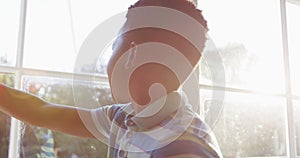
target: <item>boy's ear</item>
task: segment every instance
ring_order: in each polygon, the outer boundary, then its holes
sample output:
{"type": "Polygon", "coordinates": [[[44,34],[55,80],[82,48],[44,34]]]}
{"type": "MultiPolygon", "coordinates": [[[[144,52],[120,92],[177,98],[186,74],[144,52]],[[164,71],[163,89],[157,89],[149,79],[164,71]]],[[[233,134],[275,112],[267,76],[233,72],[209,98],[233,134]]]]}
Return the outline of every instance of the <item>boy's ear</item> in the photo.
{"type": "Polygon", "coordinates": [[[136,56],[137,50],[137,46],[135,41],[132,41],[130,45],[130,48],[128,57],[125,67],[127,68],[125,69],[129,69],[134,63],[134,60],[136,56]]]}

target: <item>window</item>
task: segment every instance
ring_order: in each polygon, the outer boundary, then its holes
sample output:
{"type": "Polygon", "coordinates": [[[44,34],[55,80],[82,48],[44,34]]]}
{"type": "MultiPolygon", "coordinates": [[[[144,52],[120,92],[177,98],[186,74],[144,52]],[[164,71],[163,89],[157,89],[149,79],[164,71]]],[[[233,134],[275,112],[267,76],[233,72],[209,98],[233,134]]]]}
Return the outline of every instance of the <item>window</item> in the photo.
{"type": "MultiPolygon", "coordinates": [[[[78,51],[83,41],[86,37],[95,27],[114,15],[126,10],[129,5],[135,1],[132,0],[127,0],[120,2],[116,5],[115,1],[108,1],[104,3],[99,1],[95,1],[91,0],[87,1],[73,0],[75,1],[65,0],[62,1],[58,0],[47,0],[45,1],[32,0],[28,1],[25,43],[24,50],[24,67],[55,71],[74,72],[74,64],[76,61],[78,51]],[[55,8],[55,12],[53,12],[53,8],[55,8]]],[[[83,64],[81,68],[80,72],[91,72],[91,67],[97,63],[96,59],[86,59],[91,62],[83,64]]],[[[98,72],[105,74],[105,70],[101,69],[98,72]]]]}
{"type": "MultiPolygon", "coordinates": [[[[299,1],[291,1],[291,3],[287,3],[287,26],[288,34],[289,46],[290,58],[291,64],[290,62],[291,70],[291,77],[292,91],[294,95],[299,96],[300,92],[300,83],[299,85],[300,76],[297,70],[300,66],[298,61],[296,60],[300,58],[300,48],[298,43],[296,42],[300,40],[300,32],[298,28],[300,27],[300,23],[297,21],[295,21],[297,16],[300,16],[300,5],[299,1]]],[[[296,129],[296,134],[297,154],[299,157],[300,153],[300,124],[299,119],[300,106],[299,97],[294,97],[293,105],[294,111],[294,116],[296,129]]]]}
{"type": "Polygon", "coordinates": [[[261,96],[259,95],[246,94],[235,92],[226,92],[226,97],[223,103],[222,111],[221,115],[213,115],[218,112],[213,106],[217,106],[210,99],[213,92],[209,90],[200,90],[200,98],[203,100],[202,105],[204,105],[206,114],[205,120],[210,126],[217,137],[221,149],[224,157],[232,158],[233,157],[262,157],[275,156],[279,157],[287,155],[286,150],[285,113],[282,111],[285,111],[285,100],[282,98],[261,96]]]}
{"type": "MultiPolygon", "coordinates": [[[[208,31],[209,36],[217,48],[222,58],[225,70],[226,86],[261,91],[284,92],[284,78],[282,54],[281,34],[280,15],[279,9],[280,11],[279,1],[265,0],[267,1],[248,1],[228,0],[220,2],[218,1],[203,1],[199,0],[199,6],[208,21],[209,33],[208,31]],[[273,79],[275,75],[277,79],[273,79]]],[[[201,83],[207,83],[205,80],[209,74],[205,70],[202,74],[202,79],[201,83]]],[[[205,52],[203,60],[205,61],[205,52]]]]}
{"type": "Polygon", "coordinates": [[[52,1],[48,0],[44,1],[30,0],[27,5],[27,10],[26,23],[24,53],[24,66],[30,68],[42,69],[49,70],[71,72],[73,71],[73,65],[76,56],[73,44],[73,40],[71,27],[68,4],[66,0],[62,1],[52,1]],[[55,8],[55,11],[52,10],[55,8]]]}
{"type": "Polygon", "coordinates": [[[9,117],[2,113],[0,113],[0,137],[1,135],[0,143],[1,147],[0,148],[0,156],[3,157],[8,157],[9,138],[10,126],[10,117],[9,117]]]}
{"type": "MultiPolygon", "coordinates": [[[[198,0],[198,7],[203,10],[203,14],[208,21],[209,32],[209,39],[216,46],[215,50],[206,49],[202,57],[200,68],[200,114],[211,127],[216,136],[225,158],[240,157],[293,157],[300,156],[300,124],[299,120],[300,106],[300,78],[297,72],[300,48],[298,42],[300,38],[299,23],[300,9],[297,0],[288,0],[294,3],[283,0],[249,0],[245,1],[233,0],[220,1],[214,0],[207,1],[198,0]],[[208,68],[208,64],[217,64],[205,56],[213,51],[219,53],[224,66],[226,81],[225,86],[212,80],[214,66],[208,68]],[[225,99],[216,98],[212,94],[224,91],[225,99]],[[289,75],[291,75],[291,87],[287,86],[289,75]],[[292,88],[292,96],[288,94],[287,88],[292,88]],[[287,53],[291,56],[288,60],[284,57],[287,53]],[[288,36],[288,43],[281,42],[288,36]],[[296,144],[292,145],[296,134],[296,144]],[[292,122],[295,126],[295,133],[293,133],[293,127],[292,122]],[[281,16],[285,11],[287,16],[281,16]],[[287,31],[283,26],[287,25],[287,31]],[[285,50],[287,44],[289,49],[285,50]],[[290,70],[291,74],[285,72],[290,70]],[[291,109],[294,117],[290,113],[291,109]]],[[[101,58],[95,59],[88,59],[89,63],[82,63],[77,74],[73,74],[77,55],[83,41],[94,28],[110,17],[125,10],[137,0],[108,1],[86,0],[46,0],[42,1],[36,0],[0,0],[0,82],[39,96],[51,102],[76,106],[85,105],[86,108],[92,108],[113,103],[112,102],[106,75],[106,64],[111,52],[111,43],[108,43],[101,58]],[[72,87],[80,101],[74,102],[72,87]],[[72,80],[75,75],[77,80],[72,80]]],[[[20,157],[41,156],[47,151],[43,149],[46,143],[52,144],[50,151],[58,157],[69,157],[73,156],[86,157],[105,157],[107,146],[96,140],[80,138],[42,128],[27,125],[0,113],[0,157],[16,158],[19,154],[20,157]]]]}
{"type": "Polygon", "coordinates": [[[296,131],[296,136],[297,152],[298,157],[300,154],[299,155],[300,151],[300,123],[299,119],[300,121],[299,115],[297,115],[300,111],[300,101],[299,100],[295,101],[294,102],[294,115],[295,119],[296,131]]]}
{"type": "MultiPolygon", "coordinates": [[[[270,0],[260,1],[259,0],[249,1],[228,0],[224,1],[206,1],[198,0],[199,7],[208,20],[209,34],[209,39],[216,45],[216,50],[207,50],[204,52],[200,67],[200,96],[203,113],[202,114],[205,119],[212,127],[220,144],[221,149],[225,157],[294,157],[296,152],[296,148],[293,144],[293,121],[297,119],[297,106],[294,110],[294,119],[289,111],[293,105],[289,105],[290,99],[286,89],[290,86],[285,84],[289,76],[285,64],[291,65],[292,81],[293,99],[298,100],[299,78],[297,71],[299,50],[297,42],[300,36],[299,31],[299,24],[296,18],[299,13],[299,6],[281,1],[274,1],[270,0]],[[218,86],[212,78],[218,71],[213,71],[214,67],[207,64],[209,63],[213,65],[217,63],[215,63],[205,56],[213,51],[218,51],[224,64],[226,82],[225,87],[218,86]],[[225,91],[225,100],[215,100],[212,93],[219,89],[225,91]],[[290,49],[288,52],[284,50],[285,45],[281,40],[288,35],[289,38],[288,45],[290,49]],[[283,31],[284,20],[287,20],[288,28],[288,34],[283,31]],[[286,11],[282,9],[287,5],[287,19],[283,16],[281,20],[281,14],[286,11]],[[290,61],[286,60],[283,55],[290,53],[290,61]]],[[[299,122],[296,121],[297,130],[299,122]]]]}
{"type": "MultiPolygon", "coordinates": [[[[73,106],[80,106],[77,103],[84,103],[85,108],[95,108],[104,105],[109,105],[113,103],[109,89],[108,84],[78,81],[74,81],[67,79],[62,79],[47,77],[39,77],[25,76],[23,79],[23,87],[25,91],[32,93],[50,102],[73,106]],[[76,104],[73,94],[75,94],[76,98],[76,104]]],[[[99,157],[99,155],[105,158],[107,146],[99,141],[94,139],[89,139],[72,136],[43,128],[36,127],[24,124],[23,126],[21,151],[21,157],[29,157],[38,155],[42,156],[45,151],[43,147],[47,143],[49,144],[49,140],[53,139],[52,147],[51,150],[59,157],[71,157],[76,155],[80,157],[99,157]]]]}
{"type": "Polygon", "coordinates": [[[300,24],[296,19],[297,16],[300,16],[300,6],[295,4],[287,3],[287,22],[288,28],[289,46],[291,65],[292,89],[294,94],[299,95],[300,93],[300,83],[299,85],[300,76],[297,72],[297,68],[299,68],[300,66],[298,61],[296,60],[300,58],[300,47],[298,43],[296,42],[300,40],[300,32],[298,28],[300,27],[300,24]]]}
{"type": "Polygon", "coordinates": [[[1,0],[0,3],[0,35],[1,33],[0,39],[0,43],[2,43],[0,49],[0,65],[9,66],[15,66],[16,62],[17,47],[18,37],[19,22],[20,6],[20,2],[19,0],[15,0],[9,1],[1,0]]]}

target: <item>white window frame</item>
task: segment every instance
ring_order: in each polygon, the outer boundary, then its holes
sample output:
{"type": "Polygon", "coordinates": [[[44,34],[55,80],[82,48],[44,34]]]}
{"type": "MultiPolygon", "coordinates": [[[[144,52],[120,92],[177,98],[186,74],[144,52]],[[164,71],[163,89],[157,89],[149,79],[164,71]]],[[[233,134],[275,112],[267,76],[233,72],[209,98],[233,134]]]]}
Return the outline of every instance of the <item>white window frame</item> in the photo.
{"type": "MultiPolygon", "coordinates": [[[[204,84],[200,84],[200,89],[213,90],[224,90],[227,92],[235,92],[247,94],[254,94],[281,97],[286,99],[286,134],[287,156],[291,158],[296,158],[297,156],[295,125],[293,106],[293,101],[300,100],[300,96],[296,96],[292,94],[291,83],[290,65],[288,45],[287,19],[286,14],[286,0],[280,0],[281,25],[282,29],[282,37],[283,55],[285,75],[285,86],[286,92],[283,94],[266,93],[262,93],[257,91],[253,91],[245,89],[225,87],[218,87],[204,84]]],[[[1,72],[6,73],[10,73],[15,74],[15,88],[22,89],[22,80],[23,76],[27,75],[32,76],[36,76],[55,77],[65,79],[73,79],[74,74],[65,72],[61,72],[42,70],[23,68],[24,41],[25,37],[26,16],[27,4],[28,0],[21,0],[21,6],[18,38],[17,53],[17,59],[16,66],[12,67],[6,66],[0,66],[1,72]]],[[[15,158],[19,157],[20,133],[21,122],[15,118],[11,118],[11,122],[9,150],[9,158],[15,158]]],[[[93,77],[95,80],[95,75],[85,74],[75,74],[77,79],[85,81],[90,81],[93,77]]],[[[106,75],[96,76],[97,81],[107,83],[108,81],[106,75]]]]}

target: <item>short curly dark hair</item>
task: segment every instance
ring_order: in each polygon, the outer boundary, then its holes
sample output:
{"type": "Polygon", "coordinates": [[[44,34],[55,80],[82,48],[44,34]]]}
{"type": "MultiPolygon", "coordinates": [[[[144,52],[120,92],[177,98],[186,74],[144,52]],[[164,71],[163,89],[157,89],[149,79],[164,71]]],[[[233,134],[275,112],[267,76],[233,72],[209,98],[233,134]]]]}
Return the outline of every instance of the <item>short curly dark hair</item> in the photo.
{"type": "Polygon", "coordinates": [[[135,4],[130,6],[128,9],[128,10],[139,7],[148,6],[156,6],[169,8],[177,10],[182,12],[192,17],[196,20],[207,30],[208,30],[207,22],[204,18],[202,14],[202,10],[197,9],[195,4],[193,1],[189,0],[140,0],[135,3],[135,4]]]}
{"type": "MultiPolygon", "coordinates": [[[[176,15],[167,15],[169,21],[172,21],[181,25],[187,30],[192,32],[193,39],[196,39],[197,44],[191,42],[190,40],[177,33],[170,30],[160,28],[152,27],[146,27],[129,30],[124,29],[124,30],[121,29],[119,36],[123,36],[123,46],[122,53],[130,49],[130,44],[133,40],[138,44],[150,42],[157,42],[166,44],[175,48],[186,56],[194,67],[199,61],[207,39],[206,34],[208,30],[207,23],[202,14],[202,11],[196,8],[195,4],[189,0],[139,0],[134,4],[129,7],[126,15],[127,19],[123,27],[124,28],[130,27],[134,22],[141,20],[138,18],[144,18],[143,15],[136,15],[137,12],[134,11],[135,8],[142,9],[138,7],[152,7],[150,6],[159,7],[163,7],[172,9],[180,12],[196,20],[196,22],[201,25],[195,27],[188,23],[184,23],[180,21],[176,15]],[[192,30],[197,28],[197,33],[192,30]],[[152,39],[156,36],[161,37],[159,38],[152,39]]],[[[158,17],[153,17],[158,19],[157,23],[161,23],[160,18],[158,17]]]]}

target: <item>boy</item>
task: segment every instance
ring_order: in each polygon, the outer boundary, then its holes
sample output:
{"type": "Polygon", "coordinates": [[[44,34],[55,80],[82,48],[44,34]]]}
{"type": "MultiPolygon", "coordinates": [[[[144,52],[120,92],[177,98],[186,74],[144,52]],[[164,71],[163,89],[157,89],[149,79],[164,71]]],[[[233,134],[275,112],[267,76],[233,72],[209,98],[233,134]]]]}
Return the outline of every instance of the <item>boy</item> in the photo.
{"type": "Polygon", "coordinates": [[[96,138],[108,144],[110,147],[108,156],[137,158],[152,157],[222,157],[213,135],[205,124],[193,110],[185,94],[179,91],[181,85],[189,76],[200,59],[202,50],[205,42],[207,29],[206,22],[201,13],[189,0],[140,0],[129,8],[126,21],[119,34],[113,46],[113,53],[107,67],[108,76],[113,98],[117,104],[110,106],[106,106],[91,110],[75,107],[53,104],[26,93],[0,85],[0,110],[7,114],[31,125],[43,127],[78,136],[96,138]],[[165,28],[173,29],[171,25],[159,28],[150,26],[145,24],[152,20],[159,25],[176,22],[175,31],[171,31],[165,28]],[[188,15],[199,24],[185,23],[179,19],[181,14],[188,15]],[[134,28],[141,23],[145,27],[134,28]],[[159,16],[146,17],[150,14],[156,14],[159,16]],[[186,34],[176,31],[182,29],[186,34]],[[141,21],[148,19],[145,23],[141,21]],[[192,43],[197,39],[196,44],[192,43]]]}

